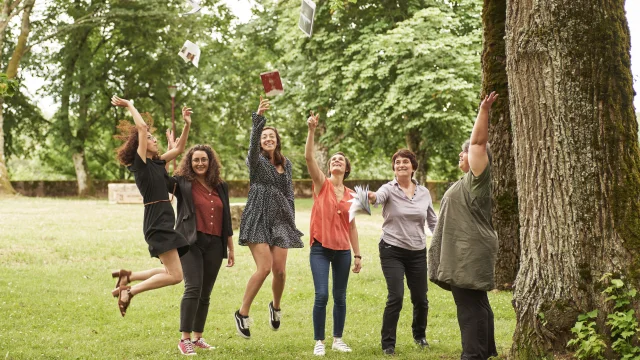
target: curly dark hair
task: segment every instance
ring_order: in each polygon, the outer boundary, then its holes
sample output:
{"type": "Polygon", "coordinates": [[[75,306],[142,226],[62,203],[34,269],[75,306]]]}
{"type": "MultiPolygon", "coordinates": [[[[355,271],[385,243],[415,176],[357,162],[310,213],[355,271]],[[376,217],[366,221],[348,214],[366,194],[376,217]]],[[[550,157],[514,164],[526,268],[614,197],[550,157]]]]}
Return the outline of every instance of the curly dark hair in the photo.
{"type": "Polygon", "coordinates": [[[340,155],[344,157],[346,163],[345,172],[343,180],[347,179],[350,173],[351,169],[351,165],[349,160],[343,152],[335,152],[329,159],[327,163],[327,176],[330,177],[331,175],[330,169],[330,165],[332,158],[336,155],[340,155]]]}
{"type": "MultiPolygon", "coordinates": [[[[281,152],[281,139],[279,134],[276,128],[269,126],[265,126],[262,131],[269,130],[273,130],[276,136],[277,142],[276,148],[274,152],[274,163],[276,166],[279,165],[285,166],[285,158],[281,152]]],[[[262,149],[260,145],[261,152],[263,156],[269,160],[272,160],[268,152],[262,149]]]]}
{"type": "MultiPolygon", "coordinates": [[[[127,120],[120,120],[117,126],[118,134],[114,135],[114,138],[124,142],[121,146],[116,149],[116,158],[123,166],[129,166],[133,164],[139,143],[138,136],[138,130],[136,126],[127,120]]],[[[153,126],[153,120],[149,113],[143,113],[141,115],[145,121],[149,132],[152,133],[156,130],[153,126]]],[[[158,158],[158,154],[154,155],[154,159],[158,158]]]]}
{"type": "Polygon", "coordinates": [[[223,181],[220,175],[221,164],[217,152],[208,145],[203,145],[199,144],[190,148],[182,159],[179,166],[174,175],[181,176],[190,181],[194,181],[196,178],[196,174],[193,169],[192,162],[193,154],[197,151],[202,151],[206,153],[209,160],[208,167],[205,177],[205,181],[208,186],[214,188],[223,181]]]}
{"type": "Polygon", "coordinates": [[[418,167],[418,162],[415,154],[411,151],[407,149],[399,149],[392,157],[392,170],[396,171],[395,170],[395,162],[398,157],[401,157],[409,159],[412,165],[413,170],[411,174],[412,178],[415,172],[418,167]]]}

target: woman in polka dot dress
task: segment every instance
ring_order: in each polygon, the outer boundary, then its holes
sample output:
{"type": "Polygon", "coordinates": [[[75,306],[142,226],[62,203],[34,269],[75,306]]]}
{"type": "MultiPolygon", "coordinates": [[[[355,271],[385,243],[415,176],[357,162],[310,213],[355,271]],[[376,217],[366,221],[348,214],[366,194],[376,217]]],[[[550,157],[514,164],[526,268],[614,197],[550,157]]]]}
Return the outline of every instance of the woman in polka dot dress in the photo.
{"type": "Polygon", "coordinates": [[[285,271],[288,248],[303,248],[302,234],[295,226],[295,212],[291,162],[281,154],[281,139],[276,129],[265,125],[266,119],[263,115],[270,106],[268,99],[261,99],[258,111],[252,114],[253,123],[247,160],[250,178],[250,188],[245,209],[242,216],[240,227],[239,244],[243,246],[249,246],[257,268],[249,280],[244,294],[241,308],[234,315],[238,335],[250,339],[250,323],[249,312],[252,303],[267,276],[272,272],[273,276],[272,283],[273,301],[269,303],[270,325],[273,330],[278,330],[280,326],[280,304],[285,284],[285,271]]]}

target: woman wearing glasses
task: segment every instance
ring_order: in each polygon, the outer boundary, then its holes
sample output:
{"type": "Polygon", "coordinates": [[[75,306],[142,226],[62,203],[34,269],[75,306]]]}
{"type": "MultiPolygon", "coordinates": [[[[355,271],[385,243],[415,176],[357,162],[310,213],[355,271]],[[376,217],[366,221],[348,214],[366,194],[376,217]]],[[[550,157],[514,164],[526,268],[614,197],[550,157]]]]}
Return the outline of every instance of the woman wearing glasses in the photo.
{"type": "MultiPolygon", "coordinates": [[[[182,335],[177,347],[183,355],[195,355],[195,349],[209,350],[213,348],[202,338],[207,318],[212,290],[218,275],[223,259],[227,258],[227,267],[234,266],[234,249],[228,191],[228,185],[220,177],[220,161],[215,151],[209,145],[194,145],[184,156],[171,182],[177,184],[176,198],[178,198],[176,230],[186,238],[190,246],[190,250],[181,260],[185,284],[185,289],[180,306],[180,331],[182,335]]],[[[168,132],[169,148],[176,146],[172,134],[168,132]]]]}

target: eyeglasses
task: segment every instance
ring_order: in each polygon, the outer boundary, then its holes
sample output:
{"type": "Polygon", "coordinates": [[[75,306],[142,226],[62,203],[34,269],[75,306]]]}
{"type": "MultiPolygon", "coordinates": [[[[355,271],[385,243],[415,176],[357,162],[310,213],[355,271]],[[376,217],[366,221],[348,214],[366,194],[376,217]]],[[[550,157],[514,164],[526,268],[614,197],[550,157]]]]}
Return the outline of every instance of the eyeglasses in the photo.
{"type": "Polygon", "coordinates": [[[208,158],[193,158],[192,161],[192,163],[197,164],[201,163],[205,164],[203,163],[208,163],[208,158]]]}

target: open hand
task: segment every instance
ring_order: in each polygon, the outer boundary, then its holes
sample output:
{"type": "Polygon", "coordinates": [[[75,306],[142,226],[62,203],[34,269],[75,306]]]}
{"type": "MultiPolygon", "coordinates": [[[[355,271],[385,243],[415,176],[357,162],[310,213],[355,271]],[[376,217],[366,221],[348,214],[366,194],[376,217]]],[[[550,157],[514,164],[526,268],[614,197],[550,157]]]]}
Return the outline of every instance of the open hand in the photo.
{"type": "Polygon", "coordinates": [[[120,97],[114,95],[111,99],[111,101],[112,105],[120,107],[127,107],[131,105],[131,101],[125,99],[119,98],[120,97]]]}
{"type": "Polygon", "coordinates": [[[262,116],[266,110],[267,110],[270,108],[270,104],[268,99],[263,99],[261,95],[260,98],[260,102],[259,107],[257,111],[257,114],[262,116]]]}
{"type": "Polygon", "coordinates": [[[185,122],[186,123],[190,125],[191,123],[191,116],[193,113],[192,109],[187,107],[188,106],[183,106],[182,111],[182,115],[185,122]]]}
{"type": "Polygon", "coordinates": [[[480,106],[480,108],[488,111],[491,109],[492,105],[495,101],[499,95],[494,91],[487,95],[486,95],[482,102],[480,106]]]}
{"type": "Polygon", "coordinates": [[[310,115],[308,119],[307,120],[308,127],[310,131],[315,131],[316,127],[317,127],[319,118],[319,114],[314,115],[313,111],[310,111],[310,115]]]}
{"type": "Polygon", "coordinates": [[[167,129],[166,133],[168,144],[168,150],[170,150],[176,148],[176,145],[179,140],[179,136],[178,138],[175,138],[175,136],[172,130],[171,129],[167,129]]]}

